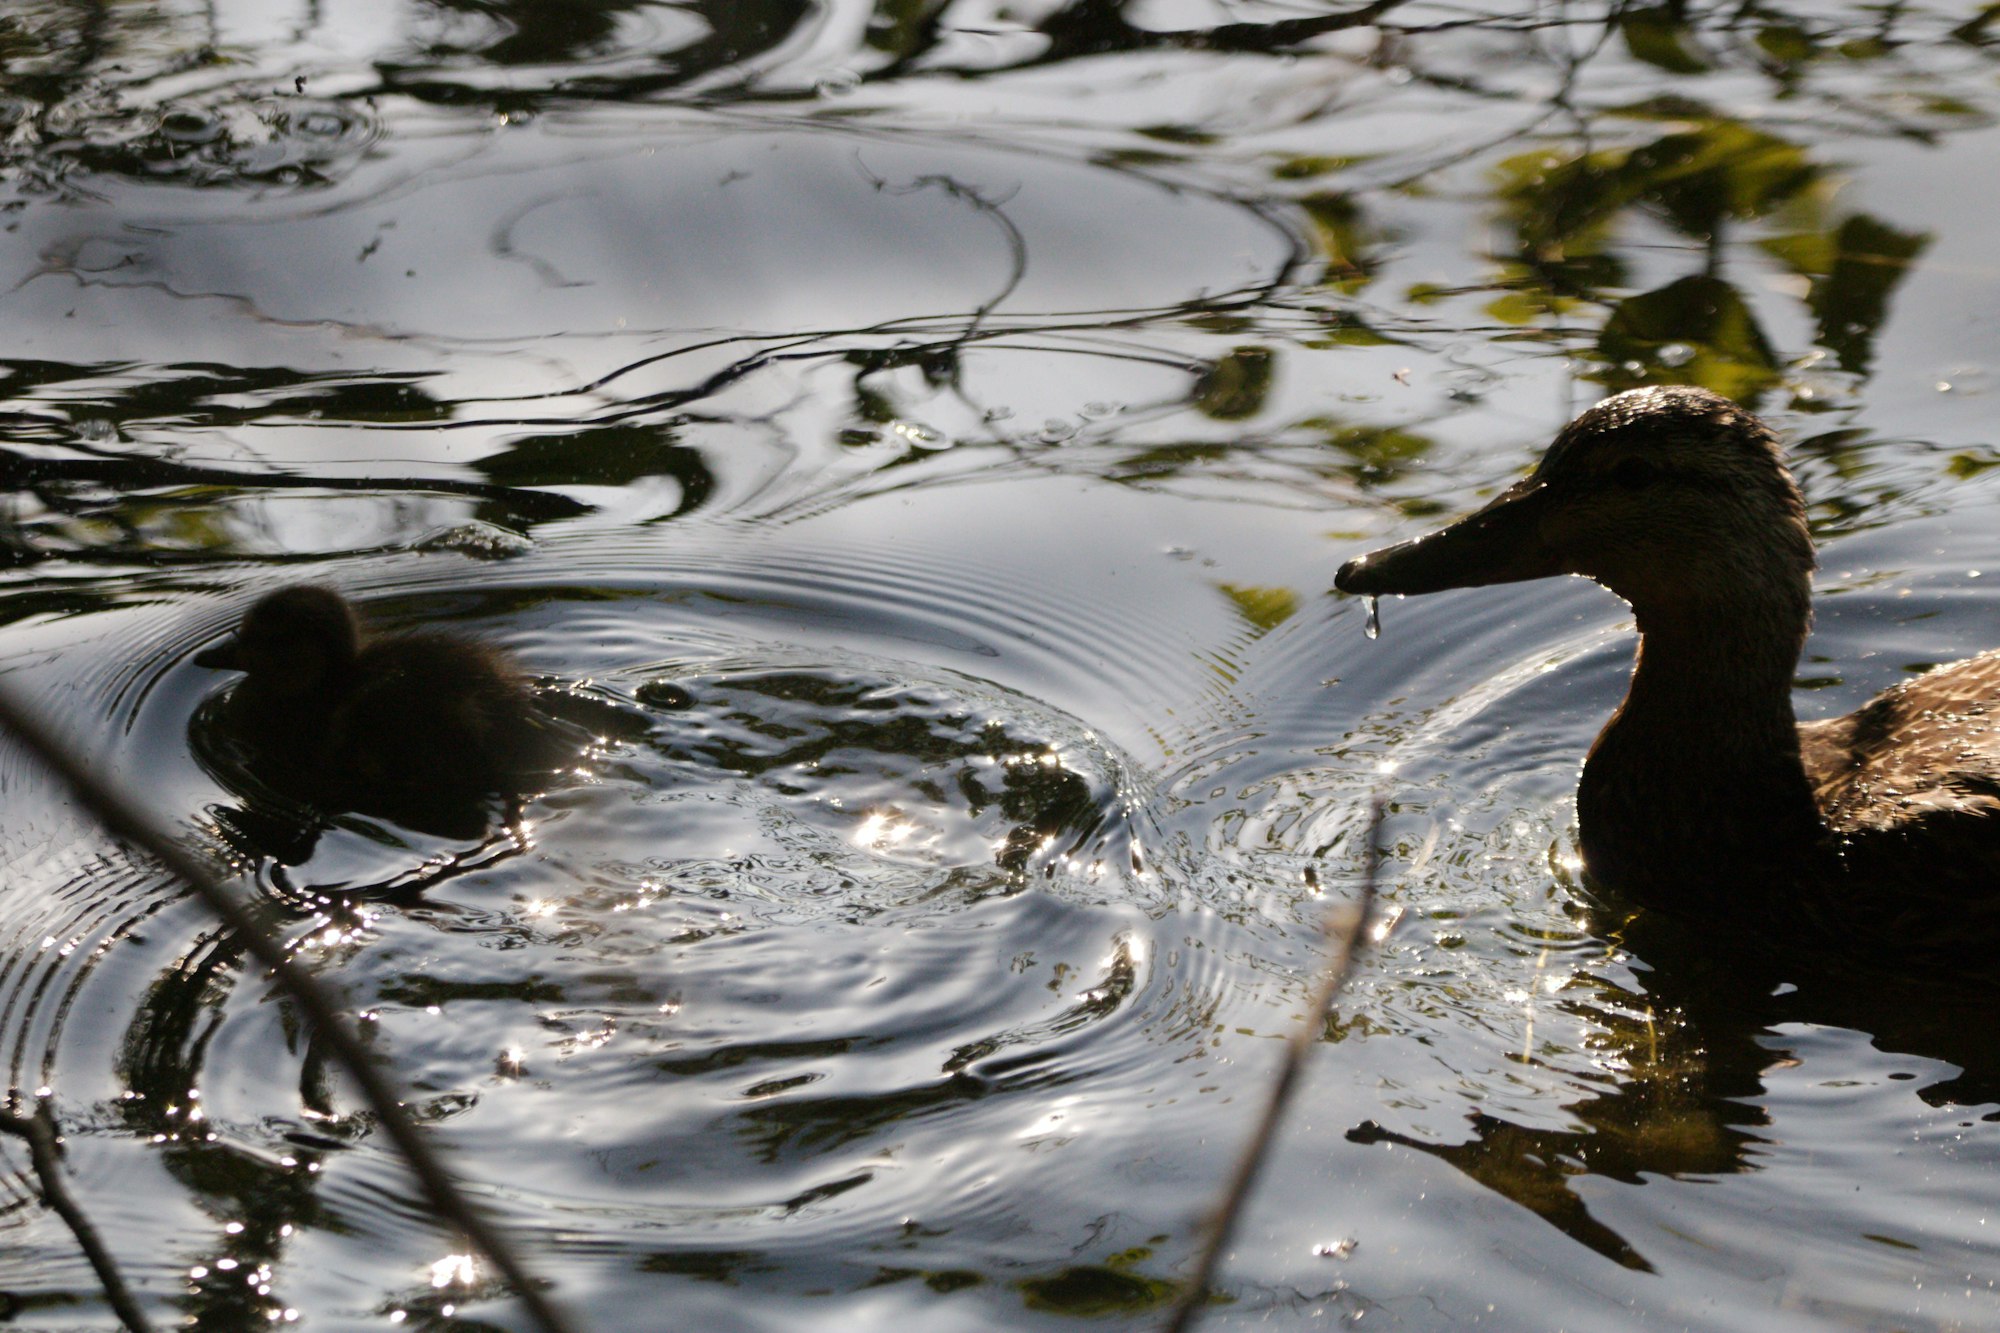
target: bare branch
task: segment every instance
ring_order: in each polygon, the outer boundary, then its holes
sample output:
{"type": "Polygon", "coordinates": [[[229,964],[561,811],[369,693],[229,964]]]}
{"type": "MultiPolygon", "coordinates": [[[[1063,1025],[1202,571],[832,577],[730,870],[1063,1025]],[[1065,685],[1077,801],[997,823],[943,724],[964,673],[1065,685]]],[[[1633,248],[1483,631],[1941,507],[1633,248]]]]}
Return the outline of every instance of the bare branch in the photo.
{"type": "Polygon", "coordinates": [[[26,1141],[43,1202],[60,1216],[71,1231],[91,1265],[114,1313],[131,1333],[151,1333],[152,1328],[122,1278],[114,1260],[97,1231],[68,1190],[62,1175],[58,1137],[48,1099],[41,1099],[33,1114],[25,1115],[9,1110],[0,1110],[0,1129],[26,1141]]]}
{"type": "Polygon", "coordinates": [[[12,689],[0,681],[0,723],[64,781],[110,833],[146,851],[191,888],[297,1004],[359,1090],[436,1209],[494,1266],[544,1333],[568,1333],[568,1327],[497,1228],[471,1202],[426,1142],[403,1104],[401,1095],[341,1016],[341,1006],[329,988],[297,964],[205,866],[150,818],[139,804],[107,778],[92,773],[52,729],[17,700],[12,689]]]}
{"type": "Polygon", "coordinates": [[[1162,1333],[1187,1333],[1194,1328],[1231,1235],[1259,1171],[1275,1139],[1277,1129],[1307,1061],[1320,1040],[1331,1005],[1351,973],[1358,950],[1365,944],[1375,905],[1380,857],[1379,836],[1384,814],[1382,798],[1371,798],[1364,853],[1364,875],[1357,902],[1330,906],[1322,922],[1323,937],[1331,948],[1325,966],[1310,994],[1305,1015],[1286,1042],[1279,1067],[1271,1079],[1261,1117],[1237,1161],[1221,1203],[1210,1218],[1198,1262],[1169,1315],[1162,1333]]]}

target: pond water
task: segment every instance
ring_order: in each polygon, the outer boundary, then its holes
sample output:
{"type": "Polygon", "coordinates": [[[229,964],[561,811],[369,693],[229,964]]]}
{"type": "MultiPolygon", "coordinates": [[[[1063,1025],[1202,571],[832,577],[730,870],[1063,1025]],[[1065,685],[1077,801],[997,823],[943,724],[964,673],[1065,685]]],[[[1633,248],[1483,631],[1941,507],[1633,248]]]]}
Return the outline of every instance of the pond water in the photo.
{"type": "MultiPolygon", "coordinates": [[[[1700,382],[1763,411],[1786,437],[1822,543],[1819,620],[1799,677],[1802,716],[1841,713],[1914,669],[1999,643],[2000,16],[1949,3],[1708,4],[738,0],[14,0],[0,15],[0,671],[238,887],[350,1005],[432,1136],[583,1329],[1153,1328],[1190,1270],[1198,1234],[1324,957],[1322,912],[1357,891],[1369,794],[1386,794],[1385,937],[1361,959],[1227,1255],[1205,1328],[1974,1329],[2000,1326],[2000,1059],[1991,994],[1956,985],[1828,984],[1737,963],[1726,919],[1698,931],[1608,911],[1577,882],[1572,791],[1581,754],[1622,693],[1633,641],[1623,605],[1573,580],[1391,602],[1371,643],[1363,604],[1328,592],[1339,561],[1471,507],[1521,473],[1569,415],[1615,387],[1700,382]],[[526,831],[450,839],[351,812],[285,813],[201,742],[225,675],[193,664],[259,592],[301,580],[337,585],[380,627],[449,626],[504,645],[601,738],[526,808],[526,831]]],[[[161,1327],[526,1328],[526,1315],[421,1202],[399,1159],[288,1002],[174,880],[103,833],[26,755],[0,747],[0,1046],[16,1093],[48,1089],[76,1195],[161,1327]]],[[[39,1204],[22,1144],[0,1138],[0,1314],[34,1330],[117,1326],[70,1232],[39,1204]]]]}

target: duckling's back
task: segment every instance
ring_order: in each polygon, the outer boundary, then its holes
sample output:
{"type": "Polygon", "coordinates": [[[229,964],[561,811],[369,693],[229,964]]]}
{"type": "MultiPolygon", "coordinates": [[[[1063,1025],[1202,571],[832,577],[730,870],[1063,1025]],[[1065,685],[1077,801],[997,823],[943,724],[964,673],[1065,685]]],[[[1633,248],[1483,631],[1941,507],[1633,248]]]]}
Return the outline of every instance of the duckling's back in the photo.
{"type": "Polygon", "coordinates": [[[524,770],[543,762],[542,731],[536,726],[526,682],[504,653],[467,639],[438,632],[415,632],[379,639],[361,649],[353,687],[328,720],[328,756],[332,767],[354,785],[360,799],[453,800],[510,789],[524,770]]]}

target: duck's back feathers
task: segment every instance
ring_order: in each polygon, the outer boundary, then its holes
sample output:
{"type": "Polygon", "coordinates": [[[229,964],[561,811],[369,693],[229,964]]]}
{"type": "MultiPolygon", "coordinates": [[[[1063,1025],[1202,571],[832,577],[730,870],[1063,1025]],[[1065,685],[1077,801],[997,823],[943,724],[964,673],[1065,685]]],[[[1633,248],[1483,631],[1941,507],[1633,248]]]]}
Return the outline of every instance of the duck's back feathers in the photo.
{"type": "Polygon", "coordinates": [[[1802,757],[1830,835],[1853,870],[1867,880],[1890,874],[1916,891],[1984,888],[1988,897],[2000,883],[2000,650],[1935,669],[1884,692],[1851,715],[1800,725],[1802,757]]]}

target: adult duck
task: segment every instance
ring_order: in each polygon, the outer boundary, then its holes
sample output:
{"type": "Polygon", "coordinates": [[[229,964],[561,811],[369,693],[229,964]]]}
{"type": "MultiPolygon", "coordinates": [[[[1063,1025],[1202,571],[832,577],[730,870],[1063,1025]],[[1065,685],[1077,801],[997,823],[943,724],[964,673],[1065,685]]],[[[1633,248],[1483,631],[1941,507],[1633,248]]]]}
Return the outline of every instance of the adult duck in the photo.
{"type": "Polygon", "coordinates": [[[250,766],[282,791],[317,805],[382,814],[421,829],[461,831],[476,823],[467,808],[487,796],[516,794],[527,775],[555,764],[564,745],[535,710],[527,681],[508,653],[456,634],[425,630],[369,637],[345,598],[330,588],[302,585],[278,589],[253,603],[230,639],[195,656],[196,665],[245,673],[224,703],[221,725],[248,751],[250,766]]]}
{"type": "Polygon", "coordinates": [[[1895,686],[1845,717],[1799,725],[1791,703],[1792,678],[1811,621],[1810,574],[1816,563],[1802,497],[1768,426],[1730,401],[1698,388],[1652,387],[1619,394],[1586,411],[1561,432],[1533,472],[1479,510],[1434,533],[1347,561],[1335,579],[1338,590],[1370,596],[1422,593],[1568,574],[1590,577],[1631,604],[1641,640],[1628,692],[1585,758],[1577,798],[1582,858],[1591,879],[1644,905],[1721,924],[1755,915],[1779,929],[1804,928],[1895,951],[1956,952],[2000,936],[2000,651],[1939,667],[1895,686]]]}

